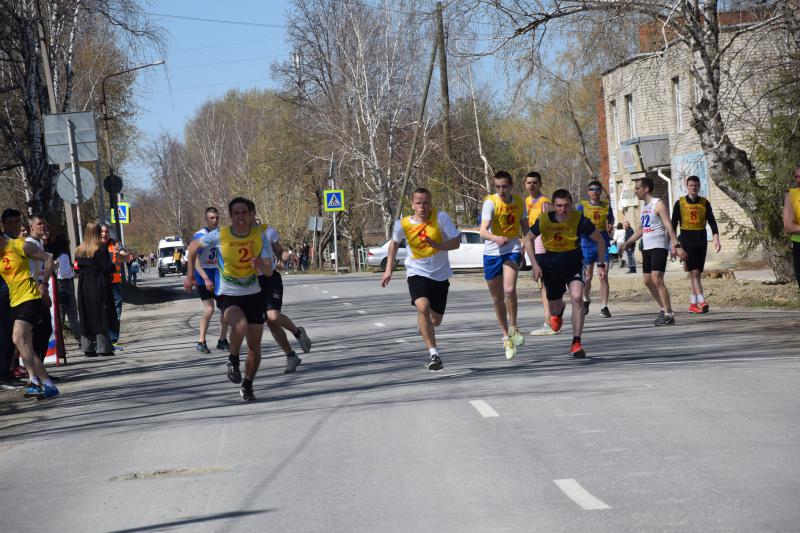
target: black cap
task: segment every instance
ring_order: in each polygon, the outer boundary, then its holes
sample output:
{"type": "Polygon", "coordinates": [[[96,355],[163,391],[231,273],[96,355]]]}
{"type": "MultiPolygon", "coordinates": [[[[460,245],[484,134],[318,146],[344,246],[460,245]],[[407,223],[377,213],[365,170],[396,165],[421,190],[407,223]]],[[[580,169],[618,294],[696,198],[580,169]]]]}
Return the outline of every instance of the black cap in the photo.
{"type": "Polygon", "coordinates": [[[0,220],[4,221],[10,218],[16,217],[20,217],[21,215],[20,211],[17,210],[12,208],[8,208],[4,210],[0,216],[0,220]]]}

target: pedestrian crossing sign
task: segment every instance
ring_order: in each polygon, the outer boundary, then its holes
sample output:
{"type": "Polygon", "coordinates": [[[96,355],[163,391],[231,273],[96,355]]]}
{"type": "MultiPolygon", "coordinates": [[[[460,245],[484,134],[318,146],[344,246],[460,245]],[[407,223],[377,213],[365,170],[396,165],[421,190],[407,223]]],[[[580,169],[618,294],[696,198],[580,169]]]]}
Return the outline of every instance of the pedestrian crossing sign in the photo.
{"type": "Polygon", "coordinates": [[[120,224],[128,224],[130,221],[130,203],[126,202],[118,202],[117,207],[116,214],[113,208],[110,210],[111,218],[111,223],[116,223],[117,217],[119,217],[120,224]]]}
{"type": "Polygon", "coordinates": [[[324,190],[324,211],[328,212],[335,211],[344,211],[344,194],[343,190],[324,190]]]}

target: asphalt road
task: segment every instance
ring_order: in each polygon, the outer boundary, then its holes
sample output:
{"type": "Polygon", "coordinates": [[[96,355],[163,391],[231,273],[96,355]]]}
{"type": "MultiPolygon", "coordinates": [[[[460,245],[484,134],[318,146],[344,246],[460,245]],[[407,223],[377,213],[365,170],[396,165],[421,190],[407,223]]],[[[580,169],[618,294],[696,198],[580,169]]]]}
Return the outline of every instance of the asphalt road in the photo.
{"type": "MultiPolygon", "coordinates": [[[[109,359],[72,358],[71,363],[52,372],[62,378],[62,397],[51,402],[16,400],[0,405],[0,531],[237,531],[484,532],[797,531],[800,527],[800,340],[800,312],[715,310],[704,316],[677,315],[677,327],[653,328],[653,310],[640,306],[612,309],[615,317],[603,320],[593,307],[583,340],[590,357],[581,363],[568,358],[570,336],[528,337],[516,361],[506,362],[486,289],[478,282],[455,278],[439,340],[445,370],[436,373],[425,371],[426,356],[401,272],[386,290],[379,287],[379,275],[286,276],[286,313],[306,328],[315,345],[294,375],[283,375],[283,358],[267,334],[263,344],[266,356],[254,387],[258,402],[245,404],[225,377],[225,353],[201,355],[194,350],[199,302],[190,298],[163,305],[127,306],[123,318],[124,351],[109,359]]],[[[528,294],[522,298],[521,322],[526,332],[541,324],[541,309],[528,294]]],[[[178,291],[178,278],[159,279],[145,275],[141,290],[178,291]]]]}

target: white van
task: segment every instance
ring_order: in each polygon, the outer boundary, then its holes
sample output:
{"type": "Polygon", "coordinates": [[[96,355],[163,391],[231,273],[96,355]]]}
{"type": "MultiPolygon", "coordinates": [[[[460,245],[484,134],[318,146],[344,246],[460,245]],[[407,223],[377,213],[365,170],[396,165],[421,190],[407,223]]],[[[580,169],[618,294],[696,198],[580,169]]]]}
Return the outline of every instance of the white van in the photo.
{"type": "Polygon", "coordinates": [[[182,254],[185,254],[185,246],[180,236],[172,236],[163,238],[159,241],[158,250],[158,271],[159,277],[163,277],[168,273],[181,273],[181,265],[174,263],[173,255],[176,249],[180,250],[182,254]]]}

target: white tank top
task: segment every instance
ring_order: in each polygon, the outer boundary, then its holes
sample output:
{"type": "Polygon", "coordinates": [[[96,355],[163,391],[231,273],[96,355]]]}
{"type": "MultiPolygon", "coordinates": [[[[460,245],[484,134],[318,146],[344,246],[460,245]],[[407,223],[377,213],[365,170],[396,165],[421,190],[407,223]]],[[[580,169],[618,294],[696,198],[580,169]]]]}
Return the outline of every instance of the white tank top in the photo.
{"type": "Polygon", "coordinates": [[[667,235],[663,223],[660,216],[655,211],[656,204],[661,201],[657,198],[652,198],[650,202],[645,204],[641,211],[640,217],[642,232],[643,249],[648,250],[657,248],[669,249],[667,235]]]}

